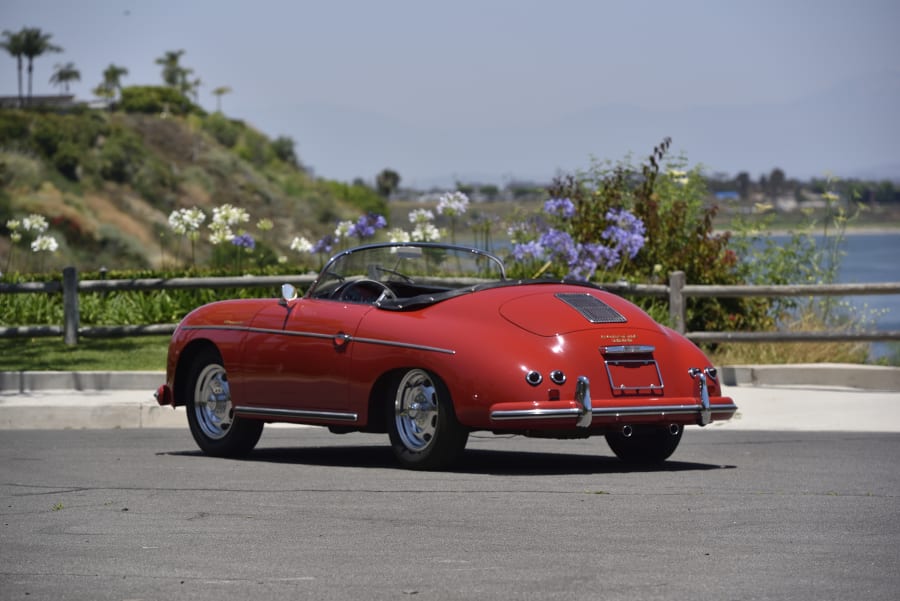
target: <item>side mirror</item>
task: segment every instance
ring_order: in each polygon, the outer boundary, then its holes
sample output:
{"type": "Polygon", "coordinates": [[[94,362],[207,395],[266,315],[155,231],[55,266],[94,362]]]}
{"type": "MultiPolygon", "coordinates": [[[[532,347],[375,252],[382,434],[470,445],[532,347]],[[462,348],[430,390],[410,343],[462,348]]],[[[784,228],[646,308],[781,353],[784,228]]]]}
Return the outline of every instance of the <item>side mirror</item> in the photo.
{"type": "Polygon", "coordinates": [[[285,305],[292,301],[296,299],[298,295],[296,287],[288,283],[282,284],[281,290],[282,300],[285,305]]]}

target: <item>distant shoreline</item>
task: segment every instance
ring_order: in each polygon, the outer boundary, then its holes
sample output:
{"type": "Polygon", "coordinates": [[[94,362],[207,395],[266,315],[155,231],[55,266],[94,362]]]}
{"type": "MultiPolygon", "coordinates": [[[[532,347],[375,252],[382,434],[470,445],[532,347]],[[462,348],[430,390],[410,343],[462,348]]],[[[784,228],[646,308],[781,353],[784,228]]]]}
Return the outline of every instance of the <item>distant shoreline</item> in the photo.
{"type": "MultiPolygon", "coordinates": [[[[856,226],[849,226],[843,231],[844,235],[900,235],[900,225],[896,226],[858,225],[856,226]]],[[[772,236],[779,236],[790,235],[797,232],[801,228],[792,229],[780,227],[776,228],[763,230],[750,230],[746,233],[753,235],[772,236]]],[[[823,227],[819,226],[808,231],[812,235],[821,235],[823,232],[823,227]]],[[[715,228],[716,233],[730,233],[735,234],[734,230],[726,228],[715,228]]],[[[835,228],[829,228],[829,233],[834,234],[835,228]]]]}

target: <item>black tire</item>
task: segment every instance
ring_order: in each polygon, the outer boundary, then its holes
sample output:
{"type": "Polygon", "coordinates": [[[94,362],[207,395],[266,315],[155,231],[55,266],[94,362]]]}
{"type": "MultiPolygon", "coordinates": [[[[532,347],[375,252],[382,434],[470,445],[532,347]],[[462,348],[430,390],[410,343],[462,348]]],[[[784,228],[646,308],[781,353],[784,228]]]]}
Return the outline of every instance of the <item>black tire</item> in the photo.
{"type": "Polygon", "coordinates": [[[678,426],[677,433],[673,434],[668,427],[650,426],[634,426],[631,431],[631,435],[627,436],[621,431],[608,432],[605,436],[607,443],[616,456],[627,463],[634,464],[649,465],[658,464],[669,458],[679,445],[683,432],[683,427],[678,426]]]}
{"type": "Polygon", "coordinates": [[[402,466],[409,469],[432,470],[447,468],[456,461],[464,450],[468,437],[468,431],[457,420],[448,389],[439,378],[422,369],[410,369],[397,379],[393,397],[389,399],[387,411],[387,427],[394,455],[402,466]]]}
{"type": "Polygon", "coordinates": [[[265,422],[234,417],[227,374],[221,358],[217,352],[211,349],[205,349],[193,361],[189,370],[186,408],[189,426],[193,437],[200,448],[205,454],[220,457],[237,457],[246,455],[254,448],[261,435],[265,422]]]}

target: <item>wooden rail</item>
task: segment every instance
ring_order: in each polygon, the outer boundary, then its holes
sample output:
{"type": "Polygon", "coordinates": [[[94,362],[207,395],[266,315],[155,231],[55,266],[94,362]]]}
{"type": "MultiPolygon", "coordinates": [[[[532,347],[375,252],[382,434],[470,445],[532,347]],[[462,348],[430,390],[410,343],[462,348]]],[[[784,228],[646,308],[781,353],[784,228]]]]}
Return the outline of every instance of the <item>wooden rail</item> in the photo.
{"type": "MultiPolygon", "coordinates": [[[[603,284],[604,289],[623,295],[668,297],[672,328],[696,342],[789,342],[855,341],[859,342],[900,340],[900,331],[740,332],[685,332],[686,299],[692,297],[738,298],[743,297],[799,297],[832,296],[900,295],[900,283],[759,286],[687,285],[684,272],[672,272],[668,285],[650,285],[621,283],[603,284]]],[[[271,287],[278,289],[282,283],[291,283],[300,288],[310,285],[315,279],[315,275],[184,278],[159,278],[112,280],[78,280],[76,270],[72,267],[64,269],[62,280],[40,283],[0,284],[0,294],[31,293],[62,293],[64,302],[64,323],[60,326],[18,326],[0,327],[0,338],[62,336],[67,345],[76,345],[79,336],[91,338],[122,337],[173,333],[177,324],[157,324],[80,327],[78,292],[163,290],[170,289],[213,289],[271,287]]]]}

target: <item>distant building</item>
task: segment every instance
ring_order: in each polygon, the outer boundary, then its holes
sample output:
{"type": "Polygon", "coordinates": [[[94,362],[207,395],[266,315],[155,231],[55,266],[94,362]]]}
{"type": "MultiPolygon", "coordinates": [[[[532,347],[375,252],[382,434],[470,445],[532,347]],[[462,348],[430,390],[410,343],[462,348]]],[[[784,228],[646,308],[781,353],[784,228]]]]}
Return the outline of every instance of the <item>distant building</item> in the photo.
{"type": "MultiPolygon", "coordinates": [[[[24,96],[22,100],[27,107],[68,108],[76,105],[75,95],[34,95],[30,98],[24,96]]],[[[0,96],[0,108],[20,108],[20,100],[19,96],[0,96]]]]}

